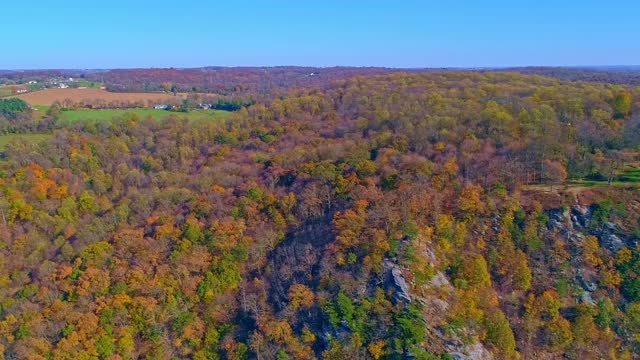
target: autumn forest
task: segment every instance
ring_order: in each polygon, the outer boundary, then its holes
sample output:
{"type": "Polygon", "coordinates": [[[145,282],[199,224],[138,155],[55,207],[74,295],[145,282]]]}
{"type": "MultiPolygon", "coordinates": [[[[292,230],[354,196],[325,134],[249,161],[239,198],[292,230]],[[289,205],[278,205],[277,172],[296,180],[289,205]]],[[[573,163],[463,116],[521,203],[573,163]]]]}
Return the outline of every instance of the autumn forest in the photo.
{"type": "MultiPolygon", "coordinates": [[[[174,109],[145,115],[135,108],[98,122],[87,117],[63,123],[58,119],[77,111],[57,102],[43,110],[15,97],[0,99],[0,132],[11,138],[0,151],[0,359],[422,359],[638,359],[640,347],[640,89],[636,84],[589,78],[584,72],[524,74],[514,71],[395,71],[380,68],[323,70],[278,68],[264,73],[261,69],[133,70],[80,74],[87,81],[104,82],[105,91],[184,93],[174,109]],[[212,101],[221,115],[212,120],[193,120],[194,109],[212,101]]],[[[21,82],[17,74],[0,74],[6,81],[21,82]]],[[[52,75],[34,73],[29,76],[37,81],[52,75]]]]}

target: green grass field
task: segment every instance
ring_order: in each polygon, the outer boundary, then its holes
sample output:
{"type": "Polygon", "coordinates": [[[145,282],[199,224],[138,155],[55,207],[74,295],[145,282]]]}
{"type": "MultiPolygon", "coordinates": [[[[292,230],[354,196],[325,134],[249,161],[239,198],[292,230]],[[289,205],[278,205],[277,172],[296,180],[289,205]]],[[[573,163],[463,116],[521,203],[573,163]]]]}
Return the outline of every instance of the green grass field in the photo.
{"type": "Polygon", "coordinates": [[[92,82],[84,80],[78,80],[76,81],[70,82],[69,85],[73,87],[80,87],[95,88],[99,88],[103,86],[104,86],[104,84],[99,82],[92,82]]]}
{"type": "MultiPolygon", "coordinates": [[[[135,114],[141,119],[149,117],[159,120],[166,118],[172,115],[180,117],[186,117],[191,121],[212,121],[224,119],[228,116],[229,112],[216,110],[194,110],[187,113],[175,112],[170,112],[165,110],[147,109],[112,109],[96,110],[81,109],[77,110],[68,110],[61,113],[58,123],[60,125],[66,125],[85,120],[99,122],[110,121],[115,117],[121,117],[130,114],[135,114]]],[[[46,112],[45,107],[38,107],[39,111],[46,112]]]]}
{"type": "Polygon", "coordinates": [[[610,184],[604,180],[597,180],[577,179],[569,181],[564,185],[570,187],[574,186],[583,187],[598,187],[611,186],[626,187],[640,183],[640,168],[631,165],[627,165],[623,170],[619,172],[612,182],[610,184]]]}
{"type": "Polygon", "coordinates": [[[0,151],[4,150],[5,146],[13,140],[18,139],[22,139],[31,142],[35,143],[47,140],[52,136],[51,134],[41,133],[30,133],[28,134],[14,134],[0,135],[0,151]]]}
{"type": "Polygon", "coordinates": [[[12,90],[8,88],[4,88],[0,87],[0,97],[4,97],[13,95],[13,94],[12,90]]]}
{"type": "Polygon", "coordinates": [[[40,120],[44,118],[49,108],[49,106],[33,106],[33,110],[34,109],[33,115],[36,120],[40,120]]]}
{"type": "Polygon", "coordinates": [[[635,183],[640,182],[640,168],[636,167],[629,166],[625,168],[625,169],[618,177],[620,181],[627,182],[633,182],[635,183]]]}
{"type": "Polygon", "coordinates": [[[42,83],[37,83],[35,84],[28,84],[26,85],[29,90],[31,91],[35,91],[43,89],[46,86],[42,83]]]}
{"type": "MultiPolygon", "coordinates": [[[[640,166],[637,162],[633,165],[628,165],[621,171],[617,175],[613,181],[609,183],[605,180],[575,179],[569,180],[563,184],[555,186],[556,191],[561,190],[571,192],[575,194],[587,189],[596,188],[606,188],[613,187],[639,189],[640,185],[640,166]]],[[[537,191],[548,192],[552,190],[548,184],[532,184],[528,185],[524,185],[522,189],[530,191],[537,191]]]]}
{"type": "MultiPolygon", "coordinates": [[[[114,118],[132,114],[136,115],[141,119],[151,117],[157,120],[161,120],[170,116],[187,117],[191,122],[208,121],[213,121],[225,119],[230,113],[226,111],[212,110],[194,110],[188,113],[174,112],[170,112],[165,110],[147,109],[116,109],[94,110],[83,109],[79,110],[67,110],[62,112],[58,121],[57,125],[64,126],[72,124],[79,121],[109,122],[114,118]]],[[[14,134],[0,135],[0,152],[4,150],[5,146],[14,139],[23,139],[34,143],[46,140],[52,136],[51,134],[41,133],[34,133],[32,134],[14,134]]],[[[34,106],[34,116],[36,119],[44,117],[49,108],[48,106],[34,106]]]]}
{"type": "Polygon", "coordinates": [[[640,183],[640,169],[635,167],[627,166],[623,171],[619,172],[610,185],[604,180],[576,180],[569,182],[572,183],[579,184],[583,186],[593,187],[598,186],[627,186],[633,184],[640,183]]]}

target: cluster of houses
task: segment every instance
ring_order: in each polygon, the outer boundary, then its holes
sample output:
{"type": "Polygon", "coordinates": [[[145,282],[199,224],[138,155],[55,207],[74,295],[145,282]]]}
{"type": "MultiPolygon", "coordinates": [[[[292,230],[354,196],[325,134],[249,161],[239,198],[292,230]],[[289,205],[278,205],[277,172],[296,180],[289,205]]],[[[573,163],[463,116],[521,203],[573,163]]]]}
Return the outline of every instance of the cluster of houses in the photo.
{"type": "MultiPolygon", "coordinates": [[[[29,90],[28,88],[20,87],[16,87],[14,90],[15,93],[17,94],[21,94],[29,92],[29,90]]],[[[36,81],[31,80],[33,81],[27,81],[27,85],[33,85],[39,83],[36,81]]]]}
{"type": "Polygon", "coordinates": [[[67,81],[63,80],[58,82],[54,82],[54,84],[58,85],[58,88],[64,89],[69,88],[69,84],[67,82],[72,82],[75,80],[71,77],[66,80],[67,81]]]}
{"type": "Polygon", "coordinates": [[[30,90],[25,87],[21,85],[9,85],[7,86],[2,86],[3,92],[3,96],[21,94],[27,93],[30,90]]]}
{"type": "MultiPolygon", "coordinates": [[[[52,88],[64,89],[71,88],[86,89],[88,86],[80,86],[77,82],[83,80],[71,77],[53,77],[45,80],[30,80],[20,84],[1,86],[4,88],[9,88],[14,96],[16,94],[21,94],[41,89],[52,88]]],[[[106,89],[106,86],[101,86],[100,89],[106,89]]]]}
{"type": "MultiPolygon", "coordinates": [[[[52,87],[56,87],[62,89],[70,88],[71,87],[70,83],[75,83],[73,82],[78,80],[73,78],[74,77],[68,77],[70,78],[59,80],[57,80],[51,81],[52,87]]],[[[80,86],[82,87],[76,87],[79,89],[85,89],[88,87],[84,86],[80,86]]],[[[105,87],[103,86],[99,88],[101,89],[105,89],[105,87]]]]}
{"type": "MultiPolygon", "coordinates": [[[[153,105],[153,109],[160,110],[171,110],[176,107],[174,105],[164,104],[153,105]]],[[[213,108],[213,104],[208,104],[204,103],[203,105],[202,103],[197,105],[197,108],[200,109],[206,110],[211,109],[213,108]]]]}

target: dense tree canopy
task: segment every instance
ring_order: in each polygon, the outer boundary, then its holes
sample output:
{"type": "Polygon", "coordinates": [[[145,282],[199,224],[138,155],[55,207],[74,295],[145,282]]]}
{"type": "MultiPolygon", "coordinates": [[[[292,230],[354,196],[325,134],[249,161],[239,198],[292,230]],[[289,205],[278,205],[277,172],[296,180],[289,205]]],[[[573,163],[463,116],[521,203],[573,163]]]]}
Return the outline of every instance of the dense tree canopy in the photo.
{"type": "Polygon", "coordinates": [[[14,118],[17,114],[25,112],[28,108],[28,106],[23,100],[15,98],[10,99],[0,99],[0,115],[9,118],[14,118]]]}
{"type": "Polygon", "coordinates": [[[597,176],[606,172],[599,161],[623,154],[638,157],[638,90],[624,86],[565,82],[549,78],[502,73],[453,73],[374,75],[342,80],[325,89],[294,90],[233,112],[226,121],[190,123],[178,114],[162,121],[125,116],[109,123],[85,121],[55,130],[51,139],[39,144],[17,141],[6,147],[0,173],[0,352],[6,359],[187,359],[407,359],[450,359],[453,353],[478,348],[500,358],[631,358],[640,351],[639,250],[627,244],[614,251],[603,242],[609,228],[620,228],[630,243],[640,235],[637,188],[615,187],[586,211],[590,220],[573,239],[559,230],[557,217],[577,200],[560,198],[555,208],[523,194],[524,185],[546,183],[558,186],[567,178],[597,176]],[[581,283],[593,288],[585,298],[581,283]]]}

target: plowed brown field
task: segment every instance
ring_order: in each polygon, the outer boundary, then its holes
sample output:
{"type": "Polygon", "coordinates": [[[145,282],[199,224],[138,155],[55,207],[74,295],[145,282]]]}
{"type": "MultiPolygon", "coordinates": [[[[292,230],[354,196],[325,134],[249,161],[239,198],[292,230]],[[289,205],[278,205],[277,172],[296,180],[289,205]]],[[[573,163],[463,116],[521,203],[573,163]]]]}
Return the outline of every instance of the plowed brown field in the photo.
{"type": "Polygon", "coordinates": [[[175,99],[173,95],[162,93],[118,93],[106,91],[107,90],[89,88],[85,89],[78,89],[69,88],[65,89],[47,89],[14,96],[23,100],[32,105],[51,105],[54,101],[62,102],[67,99],[77,102],[96,100],[102,100],[106,102],[115,101],[128,101],[133,102],[141,100],[147,102],[160,102],[175,99]]]}

